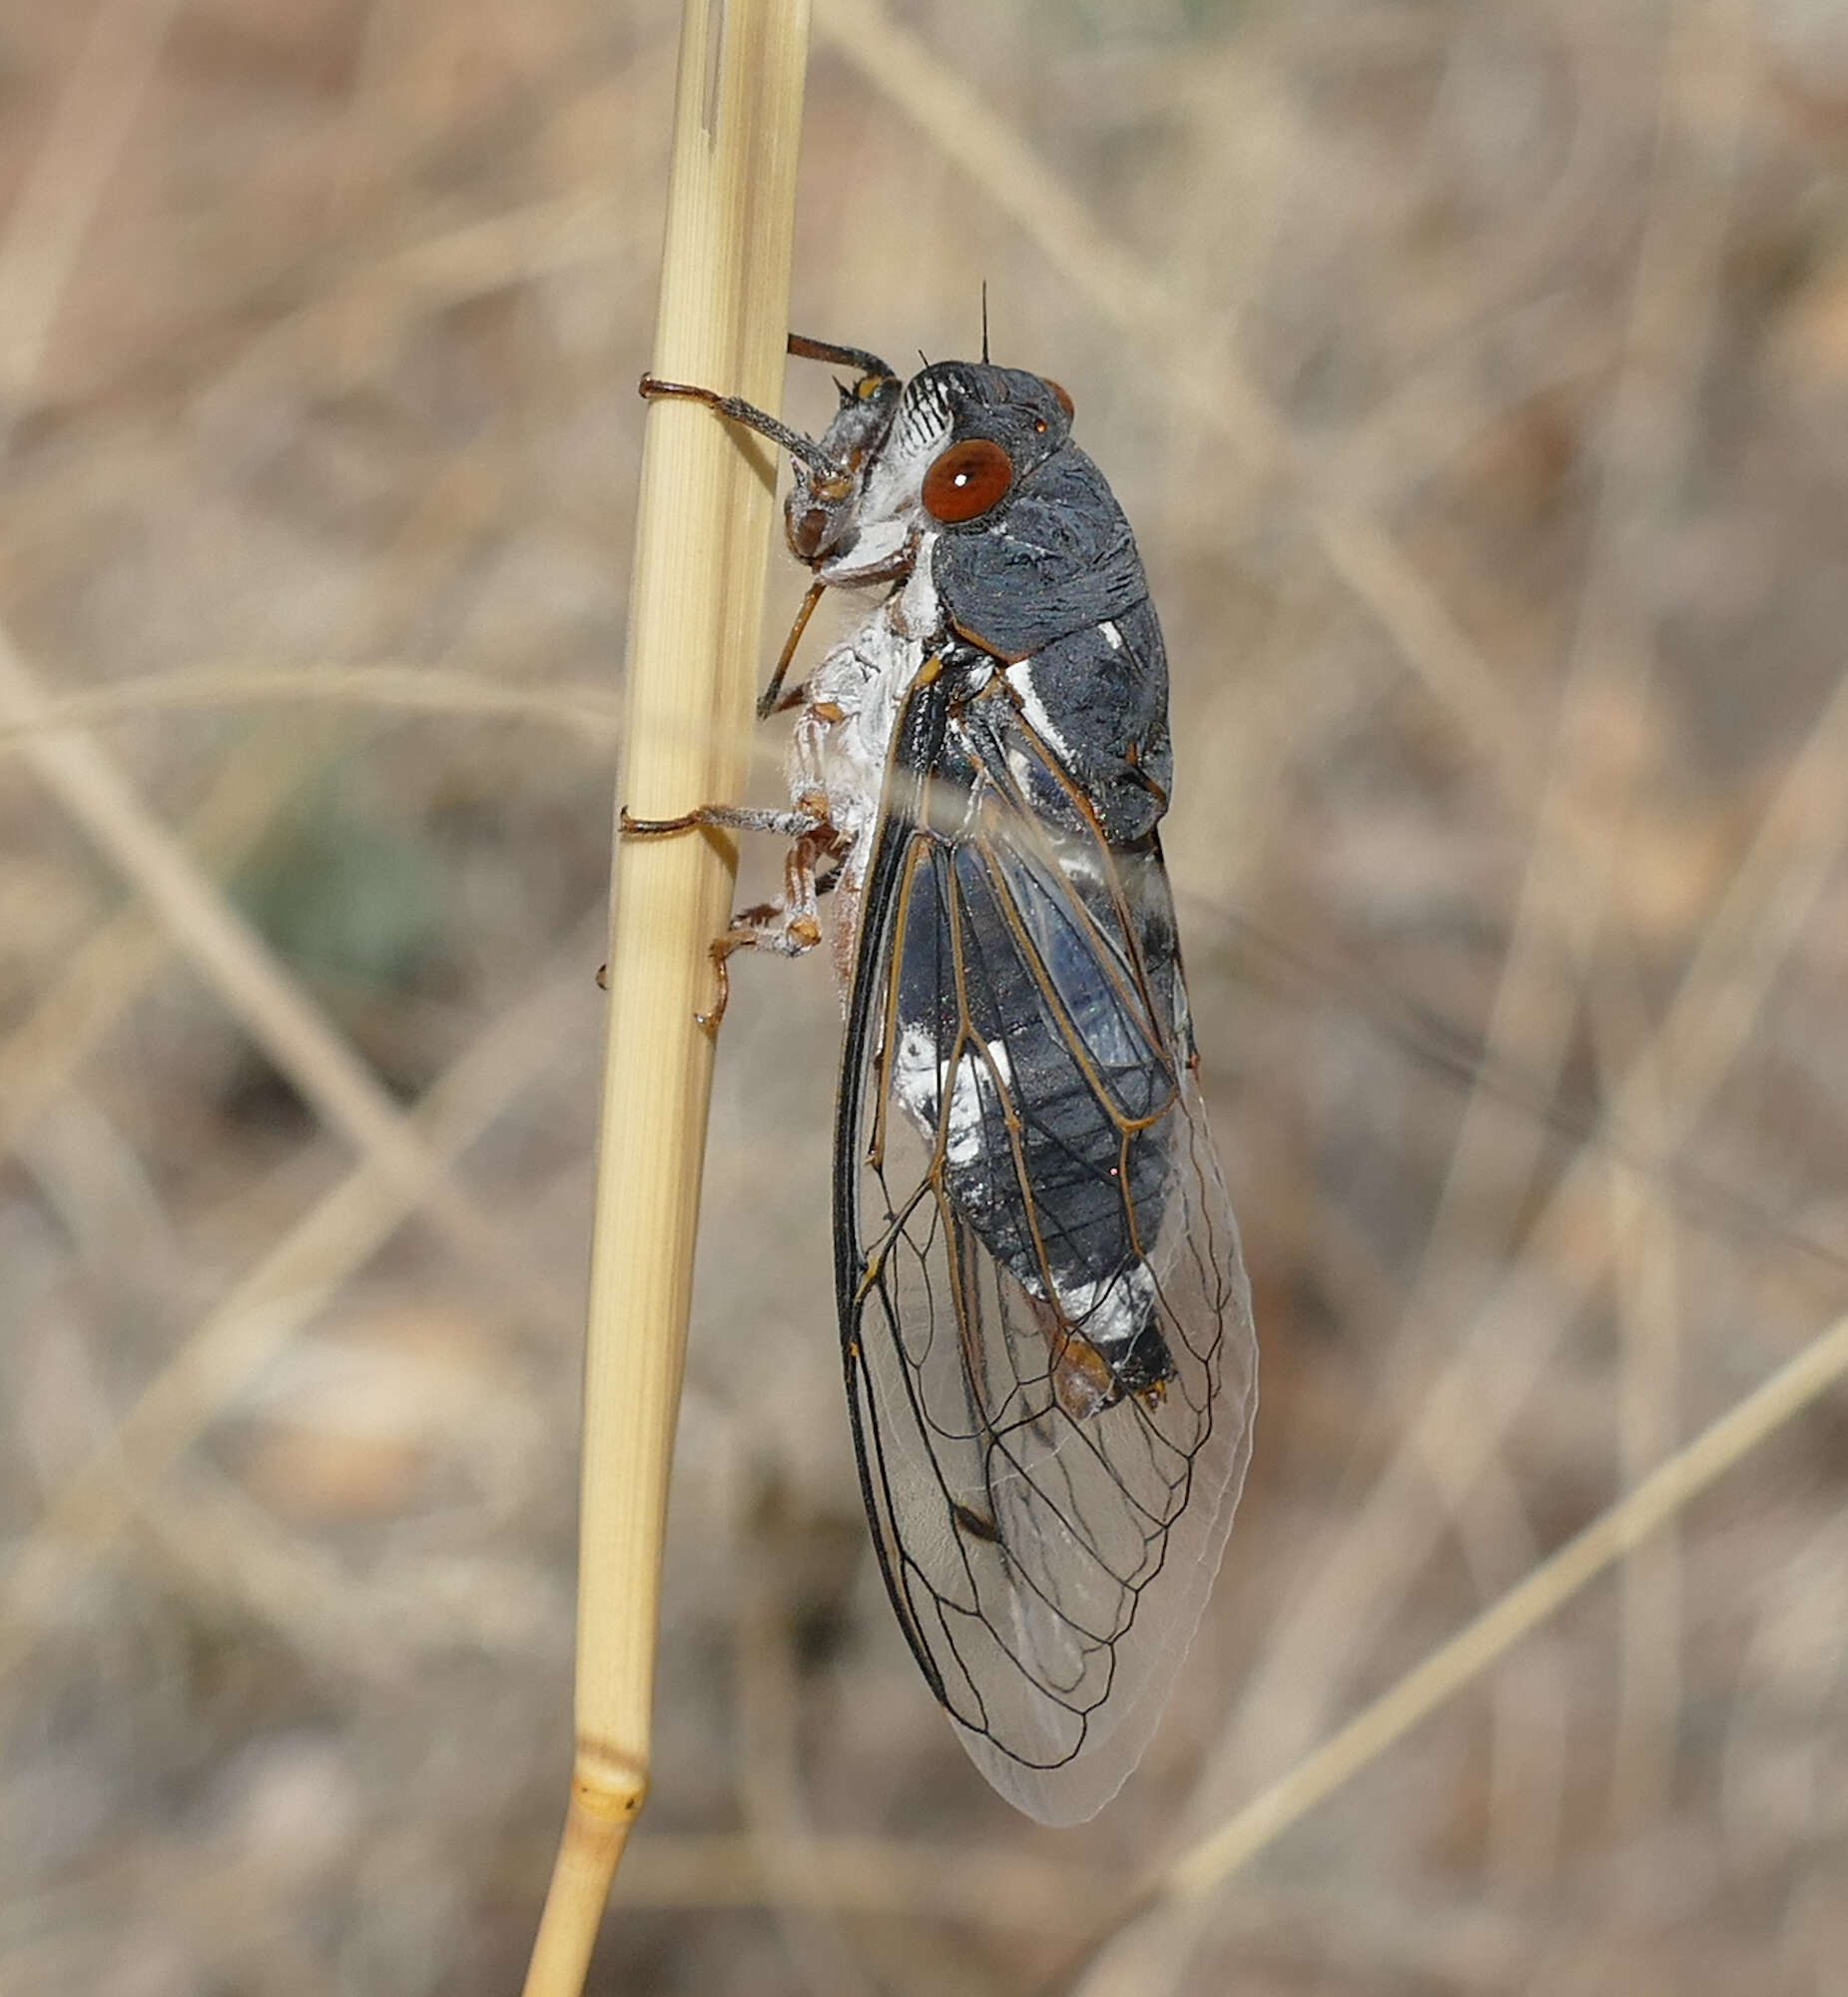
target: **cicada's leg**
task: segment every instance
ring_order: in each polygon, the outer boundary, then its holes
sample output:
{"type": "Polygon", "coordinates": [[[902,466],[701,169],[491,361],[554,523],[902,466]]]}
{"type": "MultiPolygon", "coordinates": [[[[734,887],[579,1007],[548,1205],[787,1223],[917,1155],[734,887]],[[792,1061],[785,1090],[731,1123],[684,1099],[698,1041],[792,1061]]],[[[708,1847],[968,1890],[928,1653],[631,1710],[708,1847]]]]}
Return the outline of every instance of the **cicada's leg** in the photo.
{"type": "Polygon", "coordinates": [[[712,1009],[696,1016],[703,1028],[716,1034],[730,999],[728,957],[741,948],[767,949],[781,956],[797,957],[816,947],[821,937],[816,876],[819,863],[837,851],[838,837],[829,818],[825,793],[806,789],[791,811],[729,806],[706,806],[672,819],[639,820],[623,810],[618,821],[624,837],[648,838],[675,834],[699,827],[768,832],[790,839],[783,895],[776,901],[736,912],[726,932],[710,946],[717,987],[712,1009]]]}
{"type": "Polygon", "coordinates": [[[855,367],[863,377],[893,379],[893,370],[884,360],[866,350],[791,333],[787,341],[787,350],[793,356],[810,358],[830,363],[855,367]]]}
{"type": "Polygon", "coordinates": [[[835,852],[838,840],[832,826],[824,825],[792,842],[786,862],[784,892],[777,901],[736,912],[728,929],[710,948],[716,979],[716,1001],[708,1012],[698,1015],[699,1023],[710,1032],[717,1032],[730,998],[728,958],[739,949],[762,949],[793,959],[815,948],[822,939],[817,872],[820,862],[835,852]]]}
{"type": "Polygon", "coordinates": [[[770,439],[811,466],[823,476],[842,476],[845,468],[833,461],[816,441],[789,427],[777,418],[738,397],[725,395],[703,386],[666,380],[647,373],[641,376],[639,391],[645,399],[678,398],[700,401],[726,417],[770,439]]]}
{"type": "Polygon", "coordinates": [[[804,798],[793,811],[710,804],[669,819],[637,819],[624,808],[619,815],[619,829],[623,837],[651,838],[684,832],[699,827],[769,833],[795,840],[813,835],[828,824],[825,801],[804,798]]]}
{"type": "Polygon", "coordinates": [[[768,719],[773,714],[802,703],[806,696],[802,689],[789,694],[784,693],[783,684],[799,644],[816,607],[828,585],[819,580],[811,585],[797,614],[771,677],[758,701],[757,714],[760,720],[768,719]]]}

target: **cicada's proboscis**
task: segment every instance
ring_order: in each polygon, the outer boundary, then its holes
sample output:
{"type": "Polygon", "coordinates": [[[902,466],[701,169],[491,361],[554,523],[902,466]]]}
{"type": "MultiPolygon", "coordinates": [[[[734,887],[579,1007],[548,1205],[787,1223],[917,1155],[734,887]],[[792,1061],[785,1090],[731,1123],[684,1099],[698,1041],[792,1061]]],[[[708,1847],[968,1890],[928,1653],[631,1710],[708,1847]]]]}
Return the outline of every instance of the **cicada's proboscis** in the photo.
{"type": "Polygon", "coordinates": [[[651,834],[702,821],[778,829],[793,840],[784,897],[737,917],[714,960],[745,944],[795,954],[818,941],[817,895],[833,885],[847,1024],[835,1163],[836,1276],[847,1384],[866,1508],[894,1610],[924,1673],[984,1775],[1017,1806],[1051,1824],[1082,1820],[1113,1795],[1148,1743],[1211,1589],[1250,1453],[1257,1353],[1235,1223],[1206,1126],[1173,913],[1157,832],[1170,776],[1165,652],[1131,533],[1101,473],[1070,440],[1071,402],[1054,382],[985,363],[937,362],[903,384],[871,354],[793,339],[792,350],[846,361],[862,371],[818,445],[745,405],[697,391],[796,454],[788,536],[821,585],[877,587],[869,620],[816,666],[799,698],[787,814],[709,810],[630,829],[651,834]]]}

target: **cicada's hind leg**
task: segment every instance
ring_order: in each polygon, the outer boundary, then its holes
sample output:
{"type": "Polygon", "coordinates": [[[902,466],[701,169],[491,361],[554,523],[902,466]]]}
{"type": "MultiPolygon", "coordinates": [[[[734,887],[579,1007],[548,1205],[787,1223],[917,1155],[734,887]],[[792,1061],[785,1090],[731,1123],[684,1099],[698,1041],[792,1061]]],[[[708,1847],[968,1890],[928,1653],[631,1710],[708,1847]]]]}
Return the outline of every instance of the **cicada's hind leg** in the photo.
{"type": "Polygon", "coordinates": [[[700,1024],[716,1032],[729,1000],[728,959],[737,949],[761,949],[792,958],[806,954],[821,942],[822,932],[818,906],[817,867],[834,852],[836,841],[831,827],[794,840],[786,861],[784,894],[776,901],[736,912],[726,933],[714,942],[711,953],[717,981],[716,1000],[710,1012],[700,1015],[700,1024]]]}
{"type": "Polygon", "coordinates": [[[730,999],[728,958],[739,949],[764,949],[791,958],[805,954],[821,941],[817,872],[822,862],[838,851],[838,836],[829,818],[825,795],[818,790],[804,793],[792,811],[711,805],[669,820],[640,820],[622,811],[619,826],[624,837],[653,838],[702,827],[774,833],[790,840],[783,894],[775,901],[735,912],[727,931],[713,942],[710,951],[717,989],[712,1008],[696,1016],[703,1029],[716,1034],[730,999]]]}

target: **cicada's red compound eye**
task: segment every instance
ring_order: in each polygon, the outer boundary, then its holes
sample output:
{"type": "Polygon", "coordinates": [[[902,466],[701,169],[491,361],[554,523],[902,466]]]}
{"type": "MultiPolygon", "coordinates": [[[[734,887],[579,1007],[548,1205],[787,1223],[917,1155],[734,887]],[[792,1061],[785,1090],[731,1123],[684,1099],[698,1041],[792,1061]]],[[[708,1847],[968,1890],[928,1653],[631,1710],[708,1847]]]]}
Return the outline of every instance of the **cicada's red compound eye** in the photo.
{"type": "Polygon", "coordinates": [[[971,520],[990,510],[1007,493],[1013,481],[1013,464],[1006,450],[993,439],[976,437],[953,444],[934,460],[924,477],[922,494],[924,508],[935,520],[953,524],[971,520]]]}
{"type": "Polygon", "coordinates": [[[1050,389],[1068,420],[1073,419],[1075,414],[1072,398],[1064,387],[1056,381],[1046,378],[1045,385],[1050,389]]]}

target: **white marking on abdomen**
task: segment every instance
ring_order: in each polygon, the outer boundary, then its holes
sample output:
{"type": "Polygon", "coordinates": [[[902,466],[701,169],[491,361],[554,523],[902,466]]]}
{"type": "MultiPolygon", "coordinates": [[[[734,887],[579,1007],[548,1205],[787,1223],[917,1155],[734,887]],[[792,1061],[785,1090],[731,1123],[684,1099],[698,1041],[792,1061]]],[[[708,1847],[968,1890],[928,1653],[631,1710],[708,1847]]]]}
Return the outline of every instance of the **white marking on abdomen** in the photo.
{"type": "Polygon", "coordinates": [[[940,1089],[944,1062],[928,1029],[916,1021],[904,1024],[892,1068],[892,1089],[923,1135],[933,1143],[942,1117],[945,1162],[963,1171],[980,1163],[986,1146],[984,1080],[994,1087],[1005,1087],[1012,1079],[1007,1047],[1000,1041],[985,1042],[985,1054],[965,1045],[951,1074],[947,1114],[943,1112],[940,1089]]]}

